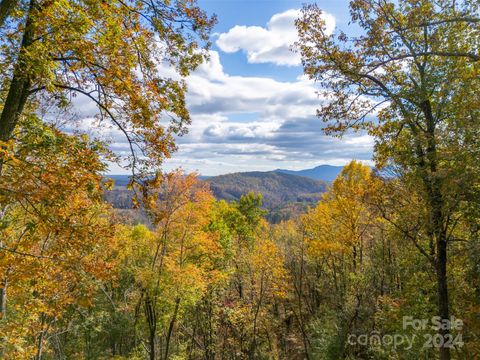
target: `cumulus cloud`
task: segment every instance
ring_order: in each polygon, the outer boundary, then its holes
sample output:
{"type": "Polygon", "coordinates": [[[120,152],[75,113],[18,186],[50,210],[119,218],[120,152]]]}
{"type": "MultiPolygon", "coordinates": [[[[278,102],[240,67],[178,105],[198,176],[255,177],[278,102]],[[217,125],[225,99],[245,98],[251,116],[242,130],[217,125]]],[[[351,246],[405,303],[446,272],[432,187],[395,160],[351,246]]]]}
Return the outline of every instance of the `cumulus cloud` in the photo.
{"type": "Polygon", "coordinates": [[[293,81],[279,81],[266,77],[232,76],[224,72],[219,55],[217,51],[210,51],[210,61],[204,64],[187,79],[188,87],[187,102],[192,115],[213,116],[224,116],[228,114],[258,112],[263,120],[276,121],[280,118],[286,118],[292,116],[313,116],[315,112],[315,107],[318,103],[319,99],[315,91],[315,84],[303,76],[293,81]]]}
{"type": "MultiPolygon", "coordinates": [[[[297,39],[297,31],[294,24],[295,20],[300,17],[300,10],[296,9],[291,9],[284,12],[273,15],[265,27],[237,25],[232,28],[227,32],[219,35],[216,44],[222,51],[229,53],[233,53],[241,50],[245,52],[249,63],[273,63],[279,65],[295,66],[301,63],[300,55],[292,52],[290,48],[297,39]]],[[[324,17],[327,33],[332,33],[335,27],[335,19],[333,15],[324,12],[324,17]]]]}
{"type": "MultiPolygon", "coordinates": [[[[218,52],[211,50],[209,62],[203,64],[186,80],[188,85],[187,103],[192,119],[188,134],[177,139],[178,151],[166,163],[165,170],[172,169],[180,166],[189,171],[199,170],[202,174],[209,175],[231,172],[261,170],[271,170],[275,168],[306,168],[325,163],[334,165],[345,164],[351,159],[364,160],[368,161],[371,157],[373,140],[365,134],[351,134],[342,139],[327,137],[321,131],[323,124],[315,115],[316,110],[323,99],[316,94],[316,85],[304,76],[288,81],[280,81],[266,77],[240,76],[233,76],[225,72],[218,52]]],[[[128,155],[130,150],[123,134],[114,126],[98,125],[99,120],[89,116],[82,120],[75,129],[109,141],[111,149],[119,155],[128,155]]],[[[94,113],[82,99],[78,97],[78,105],[89,111],[84,114],[94,113]]],[[[123,172],[120,168],[112,166],[111,172],[116,173],[123,172]]]]}
{"type": "Polygon", "coordinates": [[[187,79],[189,91],[186,99],[193,119],[188,135],[178,139],[179,150],[167,164],[169,168],[181,166],[190,171],[197,170],[206,175],[240,171],[269,170],[276,168],[304,168],[325,163],[336,165],[346,164],[351,159],[363,160],[367,161],[371,159],[373,139],[364,134],[350,134],[342,139],[332,138],[324,135],[321,130],[324,124],[316,117],[316,110],[323,99],[316,94],[316,85],[303,75],[292,81],[279,81],[265,77],[233,76],[226,73],[221,65],[219,53],[212,50],[209,62],[204,64],[187,79]]]}
{"type": "MultiPolygon", "coordinates": [[[[316,116],[316,110],[322,101],[329,101],[317,95],[317,85],[302,74],[286,82],[267,77],[231,75],[222,67],[221,52],[211,50],[209,59],[187,78],[188,91],[186,100],[192,119],[188,134],[177,139],[178,151],[166,163],[164,169],[169,170],[180,166],[189,171],[199,170],[204,176],[238,171],[271,170],[277,168],[300,169],[324,164],[341,165],[353,159],[370,161],[374,140],[365,134],[349,134],[342,139],[325,136],[321,130],[324,125],[316,116]]],[[[221,50],[229,52],[245,51],[249,62],[269,62],[286,65],[296,65],[300,61],[287,47],[297,39],[293,23],[298,14],[298,10],[290,10],[273,16],[265,27],[235,27],[220,35],[217,44],[221,50]]],[[[94,134],[110,141],[112,150],[119,154],[128,154],[129,148],[122,133],[116,128],[106,128],[102,125],[101,132],[94,134]]],[[[79,97],[78,105],[82,107],[85,118],[81,126],[83,130],[91,133],[95,131],[96,122],[93,118],[94,110],[79,97]]],[[[179,76],[166,64],[159,64],[159,71],[163,76],[175,78],[179,76]]],[[[325,14],[329,31],[333,31],[335,24],[333,16],[325,14]]],[[[120,172],[115,166],[110,172],[120,172]]]]}

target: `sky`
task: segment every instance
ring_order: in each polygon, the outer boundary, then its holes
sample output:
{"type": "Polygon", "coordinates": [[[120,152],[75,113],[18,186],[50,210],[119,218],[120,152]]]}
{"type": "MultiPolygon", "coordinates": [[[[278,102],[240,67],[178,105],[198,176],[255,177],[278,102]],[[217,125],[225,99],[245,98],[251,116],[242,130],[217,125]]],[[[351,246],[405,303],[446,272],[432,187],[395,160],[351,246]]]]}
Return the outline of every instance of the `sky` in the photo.
{"type": "MultiPolygon", "coordinates": [[[[189,172],[195,171],[209,176],[242,171],[267,171],[279,168],[294,169],[304,169],[323,164],[343,165],[354,159],[367,162],[371,159],[373,142],[369,135],[353,134],[340,139],[327,136],[321,132],[322,123],[314,114],[320,103],[316,91],[316,85],[303,75],[299,54],[292,53],[290,46],[297,38],[294,22],[304,1],[260,0],[199,0],[199,5],[210,14],[217,14],[218,22],[213,31],[210,60],[198,68],[188,79],[187,105],[192,119],[188,134],[177,139],[178,151],[163,164],[166,171],[180,167],[189,172]]],[[[344,30],[349,27],[348,1],[342,0],[321,0],[316,3],[324,10],[327,27],[332,32],[339,28],[344,30]]],[[[111,167],[110,173],[123,173],[118,167],[111,167]]]]}

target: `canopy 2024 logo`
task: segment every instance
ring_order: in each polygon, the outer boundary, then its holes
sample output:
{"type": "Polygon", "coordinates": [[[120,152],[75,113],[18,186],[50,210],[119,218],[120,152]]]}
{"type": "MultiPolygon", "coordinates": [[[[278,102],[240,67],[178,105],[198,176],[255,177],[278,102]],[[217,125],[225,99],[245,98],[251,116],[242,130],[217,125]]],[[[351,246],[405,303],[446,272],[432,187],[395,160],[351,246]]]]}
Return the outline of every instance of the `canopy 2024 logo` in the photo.
{"type": "Polygon", "coordinates": [[[382,336],[375,330],[369,334],[362,334],[358,335],[352,334],[348,335],[347,343],[351,345],[391,347],[395,349],[402,347],[406,350],[410,350],[418,339],[423,339],[423,348],[460,347],[464,345],[462,338],[463,321],[452,316],[451,318],[442,320],[440,317],[436,316],[429,319],[416,319],[410,316],[403,317],[402,327],[405,331],[410,329],[416,332],[423,332],[431,330],[434,333],[414,334],[386,334],[382,336]],[[440,330],[449,331],[444,335],[438,333],[440,330]]]}

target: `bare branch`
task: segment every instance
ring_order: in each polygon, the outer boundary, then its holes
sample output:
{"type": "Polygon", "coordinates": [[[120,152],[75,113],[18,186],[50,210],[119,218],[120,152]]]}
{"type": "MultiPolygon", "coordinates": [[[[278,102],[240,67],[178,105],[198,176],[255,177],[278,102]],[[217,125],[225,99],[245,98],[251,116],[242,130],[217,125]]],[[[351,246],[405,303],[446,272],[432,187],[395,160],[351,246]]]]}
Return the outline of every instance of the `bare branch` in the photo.
{"type": "Polygon", "coordinates": [[[136,156],[133,146],[134,141],[131,138],[126,129],[122,126],[109,109],[105,106],[97,99],[88,92],[84,90],[77,88],[65,85],[59,84],[55,84],[56,87],[72,91],[78,92],[86,96],[96,103],[99,108],[107,113],[111,120],[115,123],[125,136],[129,144],[129,147],[132,154],[132,172],[136,171],[135,170],[136,156]]]}

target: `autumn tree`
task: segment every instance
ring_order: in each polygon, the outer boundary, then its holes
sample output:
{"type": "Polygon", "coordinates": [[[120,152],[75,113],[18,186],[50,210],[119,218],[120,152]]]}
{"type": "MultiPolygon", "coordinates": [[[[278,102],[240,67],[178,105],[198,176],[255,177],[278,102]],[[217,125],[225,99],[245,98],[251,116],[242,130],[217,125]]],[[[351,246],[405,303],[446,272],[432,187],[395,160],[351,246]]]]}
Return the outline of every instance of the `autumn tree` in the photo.
{"type": "Polygon", "coordinates": [[[266,212],[262,208],[262,195],[251,192],[241,196],[239,200],[228,204],[220,202],[217,223],[223,224],[228,228],[231,256],[227,265],[231,275],[220,300],[223,305],[218,314],[219,323],[217,341],[219,350],[226,354],[236,354],[243,358],[258,358],[268,351],[272,357],[278,357],[281,352],[280,347],[282,340],[275,332],[282,320],[274,315],[275,310],[280,307],[287,296],[288,288],[288,277],[284,264],[285,255],[282,248],[277,245],[269,232],[269,228],[264,218],[266,212]]]}
{"type": "Polygon", "coordinates": [[[131,152],[127,165],[133,170],[141,168],[141,164],[158,165],[164,157],[168,157],[175,147],[173,135],[184,133],[190,120],[185,104],[185,82],[181,79],[205,59],[209,33],[216,19],[209,17],[192,1],[79,1],[8,0],[0,2],[0,35],[2,39],[0,73],[1,92],[0,97],[0,140],[5,141],[11,138],[22,114],[35,110],[54,112],[55,108],[64,109],[74,105],[76,96],[85,98],[97,107],[99,117],[104,128],[110,123],[123,133],[131,152]],[[169,69],[170,76],[163,69],[169,69]]]}
{"type": "Polygon", "coordinates": [[[108,216],[108,206],[103,202],[102,172],[106,169],[98,154],[103,152],[101,143],[89,141],[87,137],[78,138],[66,135],[54,127],[45,125],[34,115],[26,121],[22,121],[16,139],[2,144],[3,173],[0,179],[0,200],[4,205],[0,225],[1,313],[0,324],[2,343],[0,350],[4,359],[41,359],[44,353],[52,354],[52,341],[66,329],[61,325],[69,308],[88,308],[91,295],[97,291],[99,282],[111,277],[113,229],[108,216]]]}
{"type": "MultiPolygon", "coordinates": [[[[198,8],[194,1],[143,1],[77,2],[30,0],[0,1],[0,35],[2,42],[0,49],[0,140],[7,150],[11,141],[31,141],[28,137],[16,138],[17,131],[37,114],[44,114],[44,118],[49,118],[59,110],[64,115],[75,106],[75,97],[83,97],[96,106],[99,120],[105,129],[112,125],[123,134],[130,148],[130,155],[120,162],[135,172],[139,170],[150,172],[175,150],[173,135],[184,133],[190,120],[185,104],[186,87],[183,78],[205,59],[209,33],[215,21],[198,8]],[[165,68],[170,68],[171,76],[165,75],[165,68]]],[[[2,197],[0,207],[3,214],[12,199],[13,192],[2,197]]],[[[1,165],[7,162],[7,152],[2,151],[1,165]]],[[[0,283],[0,299],[5,299],[5,289],[0,283]]],[[[79,171],[87,163],[78,163],[79,171]]],[[[27,148],[30,144],[19,144],[27,148]]]]}
{"type": "Polygon", "coordinates": [[[271,236],[276,245],[281,248],[284,254],[284,266],[287,273],[289,282],[288,289],[288,300],[285,304],[284,326],[280,327],[276,334],[283,339],[279,342],[282,344],[284,356],[288,358],[296,357],[299,352],[307,360],[312,358],[312,341],[309,329],[310,321],[316,314],[320,301],[318,281],[319,274],[315,269],[316,264],[308,254],[308,241],[306,228],[302,216],[300,216],[272,225],[271,236]]]}
{"type": "Polygon", "coordinates": [[[177,331],[181,334],[183,330],[177,329],[183,313],[198,303],[211,285],[223,279],[224,275],[218,265],[223,255],[223,249],[219,235],[215,230],[208,227],[211,221],[211,216],[215,200],[208,188],[207,184],[199,182],[195,174],[187,175],[179,171],[164,175],[160,174],[148,181],[143,188],[144,192],[140,203],[148,214],[154,229],[153,235],[140,240],[142,245],[138,247],[135,243],[130,244],[137,248],[141,257],[133,256],[128,260],[139,291],[136,301],[137,309],[143,309],[142,321],[147,339],[149,359],[168,359],[172,353],[174,336],[177,331]]]}
{"type": "MultiPolygon", "coordinates": [[[[430,332],[435,330],[429,328],[427,332],[402,327],[402,318],[406,316],[428,319],[437,312],[436,299],[437,295],[436,280],[433,272],[430,256],[435,250],[435,243],[425,234],[424,225],[428,220],[429,214],[424,202],[417,192],[413,192],[410,186],[402,177],[387,179],[369,204],[378,215],[381,232],[377,241],[383,244],[371,257],[381,276],[378,281],[383,295],[379,299],[377,318],[382,320],[376,323],[380,332],[392,332],[418,338],[433,336],[430,332]]],[[[456,344],[453,358],[473,358],[476,351],[479,333],[474,321],[470,320],[476,305],[474,289],[475,278],[470,276],[471,268],[467,261],[469,250],[476,247],[476,239],[469,234],[469,226],[463,207],[456,212],[456,226],[451,228],[449,247],[449,301],[454,314],[461,309],[461,318],[465,325],[462,329],[452,329],[450,335],[456,344]]],[[[430,357],[435,357],[434,349],[414,341],[412,349],[403,349],[399,355],[406,359],[419,355],[430,357]]]]}
{"type": "MultiPolygon", "coordinates": [[[[327,124],[325,132],[340,135],[351,129],[369,131],[376,139],[375,153],[378,166],[389,166],[398,170],[411,192],[417,193],[427,213],[422,233],[434,244],[433,253],[422,250],[430,260],[436,274],[438,314],[445,321],[450,315],[447,271],[448,249],[460,204],[468,200],[467,191],[476,180],[474,157],[468,156],[478,148],[479,137],[475,127],[479,112],[479,87],[478,64],[480,60],[478,51],[479,35],[478,1],[453,1],[405,0],[399,1],[355,0],[350,2],[352,20],[364,33],[352,37],[340,30],[332,35],[326,34],[321,10],[313,5],[304,7],[302,16],[297,22],[300,38],[298,45],[302,55],[305,73],[319,82],[325,92],[325,101],[317,113],[327,124]]],[[[440,359],[450,359],[450,348],[440,346],[440,359]]],[[[439,330],[445,344],[449,330],[439,330]]]]}
{"type": "MultiPolygon", "coordinates": [[[[378,222],[375,210],[370,204],[382,182],[375,176],[371,168],[353,160],[342,171],[314,209],[310,209],[301,219],[304,235],[305,251],[317,274],[316,283],[317,299],[315,307],[322,307],[322,313],[316,314],[325,323],[333,322],[337,330],[327,325],[317,331],[324,335],[312,334],[312,341],[321,336],[325,338],[324,350],[331,353],[330,358],[339,357],[351,354],[357,357],[365,356],[365,349],[347,349],[347,335],[359,333],[369,328],[366,324],[373,322],[369,309],[375,306],[377,292],[372,285],[376,282],[369,279],[372,260],[372,251],[380,237],[378,231],[378,222]]],[[[319,349],[312,349],[313,354],[319,353],[319,349]]]]}

